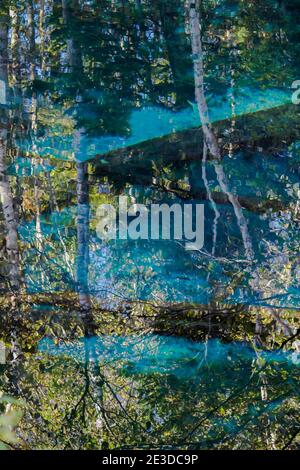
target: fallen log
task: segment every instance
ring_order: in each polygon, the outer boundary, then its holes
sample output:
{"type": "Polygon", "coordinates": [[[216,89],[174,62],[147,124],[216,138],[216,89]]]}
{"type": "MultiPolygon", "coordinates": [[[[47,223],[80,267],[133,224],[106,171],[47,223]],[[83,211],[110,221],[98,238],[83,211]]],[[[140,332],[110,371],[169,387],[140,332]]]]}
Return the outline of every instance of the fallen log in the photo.
{"type": "MultiPolygon", "coordinates": [[[[222,156],[228,154],[230,150],[234,152],[241,151],[248,152],[259,151],[269,154],[274,154],[300,137],[300,116],[299,107],[289,104],[255,113],[236,117],[234,128],[232,124],[232,119],[227,119],[214,124],[214,132],[217,138],[222,156]]],[[[203,135],[201,127],[180,131],[161,138],[157,138],[125,148],[119,149],[100,156],[96,155],[92,161],[96,174],[100,175],[110,173],[110,169],[114,173],[118,167],[122,167],[122,173],[135,169],[141,168],[150,169],[153,163],[164,165],[177,161],[198,161],[202,159],[203,145],[203,135]]]]}

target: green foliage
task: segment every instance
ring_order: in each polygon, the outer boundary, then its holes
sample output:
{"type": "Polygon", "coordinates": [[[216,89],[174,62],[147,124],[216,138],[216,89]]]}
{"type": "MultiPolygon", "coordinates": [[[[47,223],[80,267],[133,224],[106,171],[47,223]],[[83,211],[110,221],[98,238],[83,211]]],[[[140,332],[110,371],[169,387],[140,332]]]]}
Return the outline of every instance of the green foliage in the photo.
{"type": "Polygon", "coordinates": [[[181,448],[188,449],[299,449],[299,208],[299,108],[289,103],[291,83],[298,77],[300,49],[297,1],[206,0],[200,4],[205,91],[222,156],[221,165],[228,182],[228,191],[221,190],[213,160],[202,161],[204,144],[195,97],[195,81],[188,23],[183,0],[69,1],[66,9],[61,1],[31,2],[8,0],[0,3],[1,36],[9,51],[0,50],[0,70],[7,83],[9,105],[1,108],[1,197],[13,210],[0,214],[0,328],[10,354],[1,374],[0,421],[0,448],[67,449],[181,448]],[[101,242],[96,236],[97,208],[103,203],[115,205],[120,193],[135,203],[204,202],[206,216],[205,245],[200,252],[187,253],[179,243],[137,241],[101,242]],[[238,211],[244,216],[254,252],[254,259],[246,259],[238,211]],[[81,163],[93,157],[93,165],[81,163]]]}

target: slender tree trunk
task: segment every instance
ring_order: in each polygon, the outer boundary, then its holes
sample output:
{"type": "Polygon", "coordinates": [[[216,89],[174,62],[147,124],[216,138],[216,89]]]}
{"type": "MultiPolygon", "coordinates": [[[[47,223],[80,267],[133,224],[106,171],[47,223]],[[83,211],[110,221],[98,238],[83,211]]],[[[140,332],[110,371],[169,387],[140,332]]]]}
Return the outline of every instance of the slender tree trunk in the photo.
{"type": "MultiPolygon", "coordinates": [[[[28,64],[29,68],[28,73],[28,77],[31,82],[35,81],[36,75],[36,63],[35,65],[36,53],[35,28],[34,23],[34,10],[33,1],[29,0],[27,7],[27,35],[29,44],[28,57],[28,64]]],[[[41,222],[40,218],[41,214],[40,201],[40,193],[39,186],[40,182],[37,173],[38,160],[36,159],[34,163],[34,197],[36,209],[36,245],[40,253],[42,250],[42,243],[41,222]]],[[[37,136],[37,97],[35,92],[29,92],[29,98],[30,104],[29,108],[30,118],[30,131],[33,149],[35,149],[35,144],[37,136]]],[[[44,280],[44,276],[42,272],[42,281],[44,280]]]]}
{"type": "Polygon", "coordinates": [[[204,135],[204,139],[209,150],[213,157],[219,161],[219,163],[215,163],[214,166],[219,184],[222,190],[227,196],[233,207],[237,220],[238,225],[241,232],[246,256],[249,261],[253,258],[253,251],[251,239],[248,230],[248,225],[241,206],[236,196],[231,193],[223,168],[220,162],[221,155],[216,138],[210,126],[208,109],[205,96],[204,81],[203,50],[202,51],[201,31],[199,18],[200,0],[193,1],[195,2],[190,2],[189,11],[192,48],[194,60],[195,95],[204,135]]]}
{"type": "MultiPolygon", "coordinates": [[[[251,238],[248,229],[248,224],[238,199],[229,189],[229,185],[220,160],[220,153],[217,142],[209,123],[209,117],[204,88],[204,78],[203,55],[201,39],[201,31],[198,14],[200,5],[200,0],[189,0],[189,13],[191,38],[194,61],[195,93],[199,113],[202,124],[205,142],[213,157],[219,160],[213,164],[214,166],[218,182],[222,190],[227,196],[233,208],[242,237],[246,257],[248,261],[253,261],[254,257],[254,251],[251,238]]],[[[288,323],[281,319],[279,314],[268,308],[268,313],[284,324],[286,332],[291,336],[293,335],[293,330],[288,323]]],[[[259,278],[256,274],[253,278],[252,286],[261,298],[263,295],[259,283],[259,278]]],[[[258,313],[257,317],[256,334],[256,338],[260,341],[260,317],[258,313]]]]}
{"type": "Polygon", "coordinates": [[[88,272],[89,274],[89,221],[90,217],[89,200],[88,163],[77,162],[77,200],[78,204],[77,215],[77,280],[80,304],[84,311],[89,311],[91,306],[89,291],[88,272]]]}
{"type": "Polygon", "coordinates": [[[29,78],[32,82],[35,78],[36,74],[35,53],[36,51],[35,44],[35,33],[34,16],[34,12],[33,1],[29,0],[27,7],[27,34],[29,46],[29,78]]]}
{"type": "Polygon", "coordinates": [[[234,210],[238,225],[241,233],[244,246],[246,258],[249,260],[252,260],[254,255],[251,238],[248,229],[248,224],[246,219],[243,213],[243,210],[239,202],[237,197],[229,190],[229,185],[225,174],[222,165],[219,163],[215,163],[214,166],[218,181],[222,191],[227,195],[228,199],[232,205],[234,210]]]}
{"type": "Polygon", "coordinates": [[[39,24],[38,27],[40,42],[40,64],[42,75],[43,76],[45,76],[46,69],[45,50],[46,35],[45,32],[45,0],[40,0],[39,24]]]}
{"type": "MultiPolygon", "coordinates": [[[[22,359],[22,353],[19,346],[18,335],[18,319],[19,321],[17,296],[15,294],[19,291],[21,282],[20,271],[20,265],[18,241],[18,218],[14,206],[13,196],[6,172],[6,159],[9,122],[7,108],[0,109],[0,202],[2,206],[4,215],[6,234],[6,246],[5,250],[6,260],[8,264],[8,274],[10,286],[12,291],[11,302],[11,310],[13,314],[11,332],[9,340],[11,345],[10,349],[11,357],[11,362],[8,373],[10,384],[10,388],[14,395],[19,395],[19,384],[21,375],[22,359]]],[[[7,105],[8,101],[8,57],[7,53],[8,49],[8,13],[7,16],[0,16],[0,69],[1,105],[7,105]]]]}
{"type": "Polygon", "coordinates": [[[194,66],[195,96],[202,125],[205,140],[208,148],[213,157],[219,159],[221,158],[220,151],[216,138],[210,127],[207,103],[205,98],[204,79],[204,74],[203,55],[201,35],[201,30],[199,18],[200,2],[199,0],[190,1],[189,10],[189,16],[191,39],[193,58],[194,66]]]}
{"type": "Polygon", "coordinates": [[[21,80],[20,57],[19,43],[20,23],[18,12],[16,7],[12,6],[10,9],[11,31],[11,41],[10,45],[11,51],[11,73],[13,86],[18,86],[21,80]]]}
{"type": "MultiPolygon", "coordinates": [[[[86,312],[90,312],[91,305],[88,282],[89,266],[89,220],[90,216],[89,205],[89,192],[88,169],[88,164],[77,159],[77,250],[77,260],[76,275],[80,306],[86,312]]],[[[71,34],[67,43],[68,62],[73,74],[78,68],[82,73],[82,66],[81,51],[71,34]]],[[[69,0],[62,0],[63,16],[64,22],[69,29],[72,24],[73,16],[79,12],[79,4],[77,0],[67,1],[69,0]]],[[[80,150],[81,138],[81,130],[75,131],[73,144],[75,149],[75,155],[80,150]]]]}
{"type": "MultiPolygon", "coordinates": [[[[209,187],[209,183],[207,177],[206,169],[207,153],[207,147],[205,142],[204,141],[203,149],[202,170],[202,177],[206,191],[207,191],[208,199],[210,202],[214,212],[213,238],[212,255],[214,256],[216,251],[217,235],[217,229],[218,221],[220,217],[220,213],[215,202],[213,198],[212,193],[209,187]]],[[[210,274],[209,272],[208,277],[209,279],[210,274]]]]}
{"type": "MultiPolygon", "coordinates": [[[[18,290],[20,286],[19,253],[18,242],[18,218],[14,206],[13,196],[6,173],[6,159],[8,132],[9,121],[6,108],[1,110],[0,137],[0,197],[4,215],[6,231],[6,247],[7,259],[9,266],[9,275],[11,286],[14,290],[18,290]]],[[[0,52],[0,79],[4,92],[4,101],[7,102],[8,74],[8,59],[7,55],[8,35],[8,30],[4,19],[0,17],[0,37],[1,41],[0,52]]]]}

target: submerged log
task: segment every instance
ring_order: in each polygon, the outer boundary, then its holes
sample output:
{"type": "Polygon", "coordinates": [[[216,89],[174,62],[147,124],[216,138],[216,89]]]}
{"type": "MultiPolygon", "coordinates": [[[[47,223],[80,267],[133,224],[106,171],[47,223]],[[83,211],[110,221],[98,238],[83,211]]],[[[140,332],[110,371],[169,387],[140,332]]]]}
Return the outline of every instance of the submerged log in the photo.
{"type": "MultiPolygon", "coordinates": [[[[125,183],[146,185],[161,190],[176,194],[179,198],[188,199],[208,200],[208,195],[205,189],[198,189],[182,190],[175,181],[167,186],[156,181],[158,172],[163,168],[171,165],[175,167],[183,167],[185,163],[193,161],[201,162],[203,151],[203,133],[201,127],[171,134],[165,137],[155,139],[123,149],[113,151],[95,159],[91,162],[96,176],[107,176],[116,186],[122,188],[125,183]]],[[[255,152],[262,152],[264,156],[277,154],[298,138],[300,134],[299,108],[294,105],[286,105],[238,117],[233,131],[230,120],[221,121],[213,125],[222,157],[231,152],[243,151],[244,158],[248,158],[255,152]]],[[[287,204],[275,199],[269,200],[262,200],[256,197],[242,196],[236,196],[240,206],[252,212],[263,213],[270,209],[277,211],[286,209],[287,204]]],[[[222,192],[212,192],[212,199],[218,204],[229,204],[228,196],[222,192]]]]}
{"type": "MultiPolygon", "coordinates": [[[[231,118],[214,124],[214,133],[216,134],[222,157],[226,155],[231,151],[236,152],[242,150],[246,152],[261,151],[268,154],[273,154],[281,150],[300,136],[300,130],[299,107],[289,104],[251,114],[235,117],[236,124],[233,130],[231,124],[231,118]]],[[[95,168],[96,173],[100,175],[104,173],[115,172],[118,167],[122,169],[122,173],[141,168],[145,169],[150,168],[153,163],[164,165],[177,161],[198,161],[202,159],[203,145],[203,129],[199,127],[180,132],[176,132],[161,138],[154,139],[122,149],[115,150],[103,155],[96,155],[92,162],[95,168]]]]}

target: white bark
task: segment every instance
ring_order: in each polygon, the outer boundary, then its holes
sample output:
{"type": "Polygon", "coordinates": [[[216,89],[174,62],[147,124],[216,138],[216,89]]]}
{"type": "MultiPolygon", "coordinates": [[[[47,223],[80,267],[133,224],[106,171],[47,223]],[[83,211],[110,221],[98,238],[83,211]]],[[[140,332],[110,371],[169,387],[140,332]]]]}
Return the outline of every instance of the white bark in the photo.
{"type": "MultiPolygon", "coordinates": [[[[210,126],[208,109],[205,96],[204,83],[204,77],[203,54],[201,39],[201,29],[199,19],[200,0],[193,1],[189,0],[189,12],[190,30],[194,63],[195,96],[203,129],[205,142],[203,159],[202,174],[207,191],[209,200],[211,200],[205,169],[206,155],[206,145],[214,158],[219,161],[214,163],[214,166],[218,182],[222,190],[227,196],[233,208],[242,237],[246,257],[249,261],[253,261],[254,257],[254,251],[251,238],[249,233],[247,221],[237,197],[230,191],[228,182],[222,166],[220,162],[220,152],[216,138],[210,126]]],[[[293,330],[288,323],[282,320],[279,314],[268,308],[267,310],[269,314],[275,317],[277,322],[284,325],[286,334],[292,336],[293,330]]],[[[256,275],[253,282],[253,289],[262,297],[263,297],[258,278],[256,275]]],[[[259,322],[259,313],[257,319],[257,329],[256,333],[258,340],[261,333],[258,328],[259,322]]],[[[234,100],[232,102],[233,122],[234,127],[234,100]]],[[[219,215],[214,207],[216,217],[219,215]]],[[[231,87],[235,83],[232,80],[231,87]]]]}
{"type": "MultiPolygon", "coordinates": [[[[191,35],[192,49],[194,60],[195,95],[204,135],[204,139],[211,154],[215,159],[220,160],[221,156],[217,140],[210,126],[208,109],[205,96],[204,83],[204,77],[203,54],[201,38],[201,31],[199,17],[200,0],[190,2],[189,12],[191,35]]],[[[230,192],[228,183],[223,169],[221,163],[214,165],[219,185],[224,193],[226,194],[233,207],[242,236],[246,256],[250,261],[253,257],[253,251],[251,239],[248,230],[247,222],[237,198],[230,192]]]]}
{"type": "MultiPolygon", "coordinates": [[[[1,110],[2,113],[0,127],[0,201],[2,205],[4,216],[6,232],[6,251],[8,260],[10,281],[13,289],[18,289],[20,281],[19,268],[18,230],[18,219],[15,211],[13,197],[8,179],[6,173],[6,159],[8,128],[8,118],[6,110],[1,110]]],[[[0,37],[1,41],[0,56],[0,77],[4,84],[5,95],[7,91],[8,74],[7,69],[7,59],[6,50],[8,39],[8,33],[6,24],[2,22],[0,24],[0,37]]],[[[5,96],[3,101],[7,102],[7,97],[5,96]]]]}
{"type": "Polygon", "coordinates": [[[201,30],[199,18],[199,8],[200,4],[199,0],[194,0],[196,1],[190,2],[189,13],[190,29],[194,68],[195,92],[195,96],[202,125],[205,140],[208,148],[213,157],[219,159],[221,158],[220,151],[216,138],[210,127],[207,103],[205,98],[204,79],[204,75],[203,54],[201,38],[201,30]]]}
{"type": "Polygon", "coordinates": [[[231,193],[228,187],[228,183],[222,166],[220,163],[215,163],[214,166],[219,184],[222,190],[227,196],[231,204],[232,204],[237,221],[242,236],[246,257],[248,260],[252,260],[254,255],[251,238],[249,234],[247,221],[245,217],[241,206],[236,196],[231,193]]]}
{"type": "Polygon", "coordinates": [[[217,237],[217,227],[218,221],[220,217],[220,213],[210,191],[209,184],[207,177],[206,171],[207,151],[207,146],[205,142],[203,148],[202,170],[202,178],[204,182],[205,188],[207,192],[208,198],[212,206],[215,216],[214,215],[213,236],[213,240],[212,255],[215,256],[217,237]]]}
{"type": "Polygon", "coordinates": [[[19,260],[18,237],[18,222],[14,207],[13,198],[9,182],[5,173],[6,172],[5,161],[6,151],[7,131],[2,129],[0,131],[0,198],[3,210],[6,230],[6,249],[9,267],[9,275],[12,286],[15,290],[19,288],[19,260]]]}

